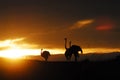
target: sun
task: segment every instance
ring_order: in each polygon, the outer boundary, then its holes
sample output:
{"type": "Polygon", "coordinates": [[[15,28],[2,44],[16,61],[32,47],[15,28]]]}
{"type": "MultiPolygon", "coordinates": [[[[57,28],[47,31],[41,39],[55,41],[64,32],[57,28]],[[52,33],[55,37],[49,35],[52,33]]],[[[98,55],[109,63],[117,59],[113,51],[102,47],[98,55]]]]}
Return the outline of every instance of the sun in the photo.
{"type": "Polygon", "coordinates": [[[22,58],[27,55],[34,55],[32,54],[36,55],[39,54],[39,50],[38,49],[34,49],[34,46],[36,46],[31,44],[25,43],[23,42],[24,38],[17,38],[15,39],[9,39],[2,41],[0,41],[0,48],[4,49],[2,50],[0,50],[0,57],[3,57],[13,59],[17,59],[22,58]]]}
{"type": "MultiPolygon", "coordinates": [[[[0,42],[0,57],[2,57],[12,59],[20,59],[27,58],[25,57],[31,55],[36,56],[40,56],[41,50],[39,47],[39,45],[27,43],[27,42],[23,40],[26,38],[18,38],[14,39],[9,39],[1,41],[0,42]]],[[[43,49],[46,50],[50,51],[50,54],[59,54],[64,53],[64,49],[49,49],[45,48],[47,49],[43,49]]]]}
{"type": "Polygon", "coordinates": [[[23,55],[21,51],[23,50],[17,49],[7,49],[9,50],[5,50],[0,53],[2,53],[1,56],[6,58],[15,59],[19,59],[23,57],[24,55],[24,53],[23,55]]]}

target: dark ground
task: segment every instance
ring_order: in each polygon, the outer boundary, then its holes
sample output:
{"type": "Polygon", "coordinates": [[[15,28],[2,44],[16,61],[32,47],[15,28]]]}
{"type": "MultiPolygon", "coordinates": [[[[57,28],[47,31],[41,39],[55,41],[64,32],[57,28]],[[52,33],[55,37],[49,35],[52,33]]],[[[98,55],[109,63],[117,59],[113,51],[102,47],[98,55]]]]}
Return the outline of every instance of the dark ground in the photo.
{"type": "Polygon", "coordinates": [[[116,80],[116,79],[119,80],[120,78],[120,60],[118,59],[106,61],[101,61],[91,62],[87,60],[86,60],[79,62],[47,62],[31,60],[23,60],[20,62],[13,62],[15,63],[8,61],[4,61],[6,60],[1,59],[0,68],[0,80],[94,80],[92,79],[99,80],[97,79],[104,80],[104,79],[109,80],[109,79],[116,80]]]}

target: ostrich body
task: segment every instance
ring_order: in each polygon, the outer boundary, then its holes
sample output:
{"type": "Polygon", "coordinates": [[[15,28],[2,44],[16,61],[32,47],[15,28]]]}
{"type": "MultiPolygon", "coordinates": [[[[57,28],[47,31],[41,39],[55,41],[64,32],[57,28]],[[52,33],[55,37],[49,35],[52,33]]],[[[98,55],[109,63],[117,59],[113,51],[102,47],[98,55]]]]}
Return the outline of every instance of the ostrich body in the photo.
{"type": "Polygon", "coordinates": [[[46,61],[47,61],[50,55],[50,52],[48,51],[43,51],[43,49],[41,49],[41,55],[45,60],[46,61]]]}
{"type": "Polygon", "coordinates": [[[66,48],[65,55],[66,59],[69,60],[71,59],[72,55],[73,54],[75,58],[75,61],[77,61],[78,56],[79,58],[79,53],[77,52],[81,51],[82,54],[83,52],[81,47],[77,45],[72,45],[71,47],[71,40],[69,43],[69,47],[68,49],[66,45],[67,43],[67,38],[65,38],[65,50],[66,48]]]}

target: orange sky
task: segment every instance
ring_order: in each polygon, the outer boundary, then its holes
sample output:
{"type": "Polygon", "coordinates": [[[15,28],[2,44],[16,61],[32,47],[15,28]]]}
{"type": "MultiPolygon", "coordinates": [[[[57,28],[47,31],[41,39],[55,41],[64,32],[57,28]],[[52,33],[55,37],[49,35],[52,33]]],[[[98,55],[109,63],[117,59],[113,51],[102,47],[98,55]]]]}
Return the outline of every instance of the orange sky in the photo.
{"type": "MultiPolygon", "coordinates": [[[[0,50],[1,48],[0,52],[0,56],[2,57],[15,58],[23,57],[29,55],[40,55],[41,51],[42,48],[38,47],[40,45],[35,44],[37,45],[33,44],[35,45],[29,43],[25,43],[24,40],[26,38],[18,38],[16,39],[10,39],[2,41],[0,41],[0,50]]],[[[114,49],[102,48],[83,48],[83,52],[84,54],[91,53],[104,53],[115,52],[120,51],[120,49],[118,48],[114,49]]],[[[50,52],[50,54],[64,54],[65,50],[64,48],[52,48],[54,49],[49,48],[45,48],[42,50],[46,50],[50,52]]]]}
{"type": "Polygon", "coordinates": [[[111,1],[107,2],[108,1],[97,1],[95,0],[94,3],[90,1],[86,2],[87,1],[76,0],[72,1],[64,0],[63,1],[59,0],[51,0],[53,1],[45,0],[46,1],[32,0],[29,1],[25,0],[11,0],[7,0],[7,2],[3,0],[0,4],[1,9],[0,10],[0,40],[0,51],[14,49],[27,49],[29,51],[25,53],[33,54],[35,49],[35,54],[39,54],[41,48],[52,51],[50,52],[53,53],[59,53],[64,52],[64,38],[66,37],[73,42],[71,43],[74,44],[78,45],[82,47],[85,53],[93,52],[95,51],[99,52],[106,51],[104,52],[115,51],[119,51],[120,49],[120,38],[119,36],[120,32],[119,7],[120,7],[118,3],[115,3],[111,1]]]}

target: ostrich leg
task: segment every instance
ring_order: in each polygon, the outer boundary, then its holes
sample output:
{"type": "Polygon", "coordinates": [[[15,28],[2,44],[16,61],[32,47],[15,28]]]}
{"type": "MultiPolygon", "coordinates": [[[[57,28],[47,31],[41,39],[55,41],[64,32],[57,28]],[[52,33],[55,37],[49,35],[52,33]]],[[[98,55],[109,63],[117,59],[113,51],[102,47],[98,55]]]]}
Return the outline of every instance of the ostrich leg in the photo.
{"type": "Polygon", "coordinates": [[[77,57],[75,57],[75,62],[77,62],[77,57]]]}

